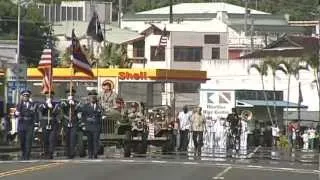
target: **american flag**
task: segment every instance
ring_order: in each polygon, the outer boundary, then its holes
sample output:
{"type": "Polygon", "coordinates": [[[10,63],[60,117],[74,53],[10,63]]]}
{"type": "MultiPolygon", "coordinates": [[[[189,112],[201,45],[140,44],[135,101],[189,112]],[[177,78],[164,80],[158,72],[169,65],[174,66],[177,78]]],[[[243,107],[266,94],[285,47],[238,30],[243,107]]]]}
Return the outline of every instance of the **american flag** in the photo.
{"type": "Polygon", "coordinates": [[[163,48],[167,46],[168,37],[167,34],[166,28],[165,26],[161,34],[158,46],[155,51],[155,56],[157,56],[160,50],[160,48],[163,48]]]}
{"type": "Polygon", "coordinates": [[[41,72],[43,77],[42,86],[42,93],[46,93],[54,91],[53,90],[52,82],[53,80],[53,67],[52,69],[53,63],[52,48],[51,41],[48,39],[44,49],[43,50],[39,63],[37,69],[41,72]]]}
{"type": "Polygon", "coordinates": [[[82,72],[87,75],[91,77],[91,78],[94,77],[91,66],[86,56],[83,52],[81,48],[81,45],[74,32],[74,28],[72,31],[72,60],[73,68],[78,72],[82,72]]]}
{"type": "Polygon", "coordinates": [[[163,29],[160,39],[158,47],[159,45],[159,47],[162,46],[167,46],[167,41],[168,39],[167,34],[166,27],[164,27],[164,31],[163,29]]]}

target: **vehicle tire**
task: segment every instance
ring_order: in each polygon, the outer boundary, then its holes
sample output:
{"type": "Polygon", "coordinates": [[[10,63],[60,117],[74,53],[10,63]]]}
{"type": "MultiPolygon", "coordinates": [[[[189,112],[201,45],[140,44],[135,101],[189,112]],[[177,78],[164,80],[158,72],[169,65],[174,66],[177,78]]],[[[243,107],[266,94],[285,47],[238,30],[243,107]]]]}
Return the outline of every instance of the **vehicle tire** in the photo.
{"type": "Polygon", "coordinates": [[[131,151],[132,137],[132,133],[130,131],[126,131],[125,134],[125,138],[123,142],[124,153],[124,157],[130,157],[131,155],[131,151]]]}
{"type": "Polygon", "coordinates": [[[139,133],[138,136],[142,137],[141,141],[137,143],[137,145],[136,150],[137,154],[146,154],[147,152],[147,145],[148,147],[147,141],[147,137],[145,133],[139,133]]]}

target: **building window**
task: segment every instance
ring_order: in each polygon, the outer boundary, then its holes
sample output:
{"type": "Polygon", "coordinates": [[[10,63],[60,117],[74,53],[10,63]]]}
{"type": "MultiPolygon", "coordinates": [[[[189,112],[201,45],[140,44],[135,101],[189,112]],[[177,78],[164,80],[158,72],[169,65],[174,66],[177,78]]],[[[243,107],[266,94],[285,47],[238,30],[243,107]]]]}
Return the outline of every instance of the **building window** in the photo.
{"type": "Polygon", "coordinates": [[[220,59],[220,48],[212,48],[212,55],[211,59],[220,59]]]}
{"type": "Polygon", "coordinates": [[[56,5],[56,9],[55,13],[56,11],[55,17],[55,21],[60,21],[60,12],[61,14],[60,10],[60,6],[58,5],[56,5]]]}
{"type": "Polygon", "coordinates": [[[77,17],[78,19],[77,12],[77,7],[72,7],[72,20],[77,21],[78,20],[77,17]]]}
{"type": "Polygon", "coordinates": [[[139,42],[135,42],[133,45],[133,57],[144,57],[145,43],[144,41],[137,41],[139,42]]]}
{"type": "Polygon", "coordinates": [[[200,83],[175,83],[174,86],[174,91],[177,93],[197,93],[199,91],[200,87],[200,83]]]}
{"type": "Polygon", "coordinates": [[[200,62],[200,61],[202,58],[202,47],[189,47],[175,46],[174,49],[174,61],[179,61],[196,62],[200,62]]]}
{"type": "Polygon", "coordinates": [[[61,19],[62,21],[66,21],[67,20],[66,17],[66,7],[61,7],[61,19]]]}
{"type": "Polygon", "coordinates": [[[79,21],[83,21],[83,8],[82,7],[78,7],[78,19],[79,21]]]}
{"type": "Polygon", "coordinates": [[[165,61],[165,47],[152,46],[150,50],[150,61],[165,61]]]}
{"type": "Polygon", "coordinates": [[[205,44],[220,44],[220,35],[205,35],[204,38],[205,44]]]}
{"type": "Polygon", "coordinates": [[[67,7],[67,19],[68,21],[72,20],[72,7],[67,7]]]}

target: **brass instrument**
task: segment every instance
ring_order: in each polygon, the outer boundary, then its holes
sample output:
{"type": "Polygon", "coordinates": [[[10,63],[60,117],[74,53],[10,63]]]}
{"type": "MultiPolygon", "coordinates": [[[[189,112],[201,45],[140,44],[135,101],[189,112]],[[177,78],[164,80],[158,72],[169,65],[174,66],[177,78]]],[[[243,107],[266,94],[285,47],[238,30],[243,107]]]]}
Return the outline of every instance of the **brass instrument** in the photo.
{"type": "Polygon", "coordinates": [[[246,121],[250,121],[252,119],[253,115],[254,114],[250,111],[248,110],[244,110],[242,111],[240,116],[242,120],[246,121]]]}

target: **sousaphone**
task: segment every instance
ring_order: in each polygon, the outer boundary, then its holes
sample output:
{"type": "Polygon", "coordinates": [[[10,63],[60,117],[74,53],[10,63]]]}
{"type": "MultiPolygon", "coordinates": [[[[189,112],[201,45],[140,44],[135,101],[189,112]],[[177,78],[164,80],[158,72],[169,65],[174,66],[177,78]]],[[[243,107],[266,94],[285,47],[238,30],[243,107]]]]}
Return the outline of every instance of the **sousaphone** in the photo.
{"type": "Polygon", "coordinates": [[[250,121],[252,119],[253,113],[251,111],[247,110],[243,110],[241,113],[241,116],[240,114],[241,119],[243,119],[245,121],[250,121]]]}

